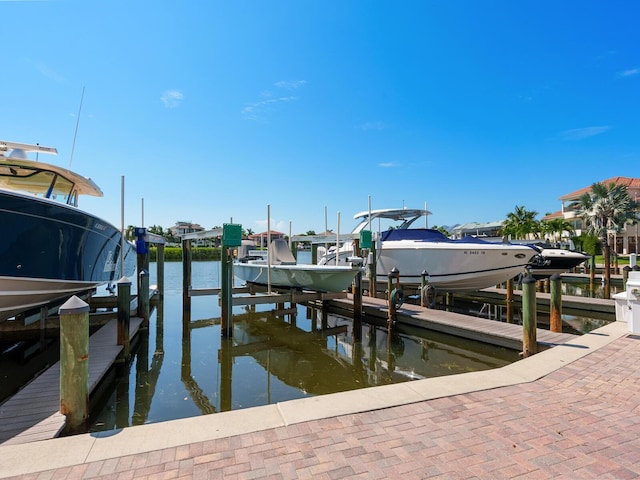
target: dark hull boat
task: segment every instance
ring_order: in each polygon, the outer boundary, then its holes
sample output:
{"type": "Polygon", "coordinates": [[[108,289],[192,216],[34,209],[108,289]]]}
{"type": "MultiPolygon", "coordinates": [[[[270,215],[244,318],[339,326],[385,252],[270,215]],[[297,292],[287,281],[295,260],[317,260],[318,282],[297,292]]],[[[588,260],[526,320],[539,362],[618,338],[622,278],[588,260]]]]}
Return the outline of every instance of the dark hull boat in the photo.
{"type": "Polygon", "coordinates": [[[555,274],[561,274],[569,271],[583,263],[591,257],[581,252],[538,245],[532,245],[540,252],[540,256],[531,266],[531,273],[534,278],[539,279],[543,279],[551,276],[555,274]]]}
{"type": "Polygon", "coordinates": [[[78,195],[102,195],[100,189],[90,180],[63,168],[26,158],[25,150],[56,154],[55,149],[0,141],[0,223],[2,230],[0,241],[0,321],[37,307],[58,301],[63,301],[74,294],[92,289],[99,285],[117,281],[122,275],[131,276],[135,271],[135,249],[131,243],[123,240],[120,230],[103,220],[77,208],[78,195]],[[7,156],[1,155],[10,148],[14,150],[7,156]]]}

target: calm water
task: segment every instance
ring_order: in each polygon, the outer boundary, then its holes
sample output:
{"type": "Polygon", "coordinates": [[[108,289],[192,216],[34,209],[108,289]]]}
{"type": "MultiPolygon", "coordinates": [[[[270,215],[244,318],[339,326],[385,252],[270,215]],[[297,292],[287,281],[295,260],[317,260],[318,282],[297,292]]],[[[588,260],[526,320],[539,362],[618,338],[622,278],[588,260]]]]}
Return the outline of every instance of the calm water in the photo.
{"type": "MultiPolygon", "coordinates": [[[[354,342],[351,320],[329,314],[323,332],[321,312],[301,306],[297,307],[297,314],[279,318],[272,314],[273,305],[257,306],[254,312],[247,307],[234,307],[234,334],[231,340],[221,340],[219,323],[220,311],[216,297],[192,297],[192,329],[182,338],[182,265],[168,261],[165,265],[165,304],[153,313],[148,336],[143,339],[127,371],[93,411],[90,431],[98,431],[264,405],[304,397],[437,376],[496,368],[517,360],[517,352],[431,332],[401,327],[389,340],[385,328],[363,324],[362,342],[354,342]]],[[[218,287],[220,277],[220,262],[193,262],[193,288],[218,287]]],[[[156,283],[155,263],[150,266],[151,284],[156,283]]]]}

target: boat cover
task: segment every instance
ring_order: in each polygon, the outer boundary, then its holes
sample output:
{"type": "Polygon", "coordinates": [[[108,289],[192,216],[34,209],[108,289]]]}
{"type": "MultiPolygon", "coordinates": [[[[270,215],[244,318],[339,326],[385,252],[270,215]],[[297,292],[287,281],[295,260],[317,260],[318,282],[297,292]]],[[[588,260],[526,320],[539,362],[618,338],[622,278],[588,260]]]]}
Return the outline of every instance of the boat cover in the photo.
{"type": "Polygon", "coordinates": [[[381,241],[414,240],[412,241],[435,242],[463,243],[484,244],[490,243],[486,241],[472,236],[467,236],[461,239],[450,239],[438,230],[430,229],[395,229],[382,232],[381,237],[381,241]]]}

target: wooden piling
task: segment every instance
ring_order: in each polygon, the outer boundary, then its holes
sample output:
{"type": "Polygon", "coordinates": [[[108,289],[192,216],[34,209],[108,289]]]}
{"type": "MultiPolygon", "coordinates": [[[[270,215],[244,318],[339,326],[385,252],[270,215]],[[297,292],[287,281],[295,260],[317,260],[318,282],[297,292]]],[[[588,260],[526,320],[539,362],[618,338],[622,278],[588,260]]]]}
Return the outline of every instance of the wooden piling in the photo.
{"type": "Polygon", "coordinates": [[[353,332],[354,340],[358,342],[362,341],[362,317],[363,313],[362,296],[362,272],[359,270],[355,277],[353,292],[354,305],[353,324],[353,332]]]}
{"type": "Polygon", "coordinates": [[[506,319],[507,323],[513,323],[514,309],[514,292],[513,294],[514,288],[514,279],[512,278],[506,281],[506,319]]]}
{"type": "Polygon", "coordinates": [[[376,267],[376,255],[375,242],[372,242],[370,251],[371,253],[371,261],[368,266],[369,266],[369,296],[375,298],[377,295],[377,291],[376,278],[377,274],[376,267]]]}
{"type": "Polygon", "coordinates": [[[191,299],[190,294],[192,269],[192,262],[191,239],[182,239],[182,252],[183,282],[182,288],[183,290],[183,328],[188,330],[189,326],[191,307],[191,299]]]}
{"type": "Polygon", "coordinates": [[[423,307],[429,306],[426,298],[427,297],[428,279],[428,272],[424,269],[421,274],[420,295],[420,306],[423,307]]]}
{"type": "Polygon", "coordinates": [[[561,275],[556,273],[550,277],[550,332],[562,332],[562,279],[561,275]]]}
{"type": "Polygon", "coordinates": [[[230,280],[230,274],[232,266],[229,260],[228,248],[223,243],[221,250],[221,269],[222,273],[221,278],[221,334],[223,338],[231,338],[232,334],[232,321],[231,317],[232,309],[232,302],[231,298],[232,288],[230,280]]]}
{"type": "Polygon", "coordinates": [[[84,431],[89,409],[89,305],[74,295],[59,308],[60,322],[60,412],[66,416],[66,428],[71,433],[78,433],[84,431]]]}
{"type": "Polygon", "coordinates": [[[396,316],[395,305],[392,299],[393,285],[393,279],[395,275],[393,271],[388,273],[387,289],[387,293],[388,315],[387,321],[389,337],[390,336],[391,330],[392,325],[395,320],[396,316]]]}
{"type": "Polygon", "coordinates": [[[523,356],[527,357],[537,353],[537,333],[536,329],[537,325],[536,296],[536,281],[530,274],[522,281],[522,312],[523,334],[523,356]]]}
{"type": "Polygon", "coordinates": [[[233,285],[233,256],[232,247],[241,247],[242,232],[242,228],[240,224],[223,224],[223,230],[221,254],[222,273],[221,282],[221,334],[223,338],[231,338],[233,335],[232,303],[233,285]]]}
{"type": "Polygon", "coordinates": [[[156,260],[157,272],[157,280],[158,296],[161,301],[164,297],[164,291],[165,287],[164,282],[164,262],[165,244],[157,244],[157,256],[156,260]]]}
{"type": "Polygon", "coordinates": [[[117,344],[123,346],[123,354],[125,359],[130,358],[130,338],[129,334],[130,324],[131,294],[131,281],[126,277],[122,277],[117,283],[117,317],[118,321],[117,328],[117,344]]]}
{"type": "Polygon", "coordinates": [[[144,320],[143,324],[148,327],[149,318],[150,316],[149,297],[150,293],[149,288],[149,271],[142,269],[139,274],[139,279],[138,286],[139,284],[138,299],[138,309],[137,307],[138,316],[144,320]]]}

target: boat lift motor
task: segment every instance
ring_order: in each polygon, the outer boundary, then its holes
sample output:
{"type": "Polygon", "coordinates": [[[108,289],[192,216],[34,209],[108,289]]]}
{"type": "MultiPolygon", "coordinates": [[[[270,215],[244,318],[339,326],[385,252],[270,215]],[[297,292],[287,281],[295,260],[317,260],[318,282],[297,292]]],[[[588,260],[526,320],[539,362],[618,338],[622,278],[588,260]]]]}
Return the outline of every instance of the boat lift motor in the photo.
{"type": "Polygon", "coordinates": [[[136,254],[144,254],[148,253],[148,250],[145,239],[146,233],[146,228],[142,227],[134,227],[134,233],[137,239],[136,242],[136,254]]]}

